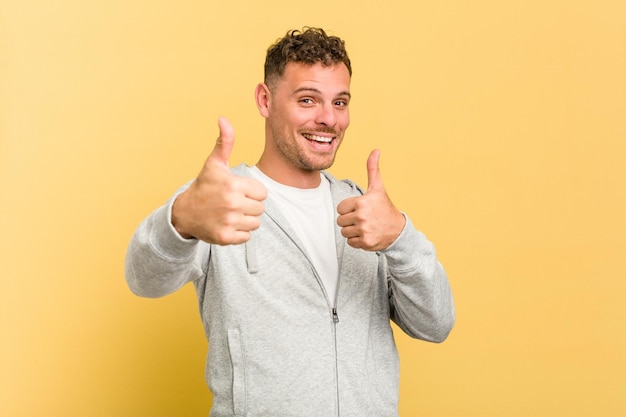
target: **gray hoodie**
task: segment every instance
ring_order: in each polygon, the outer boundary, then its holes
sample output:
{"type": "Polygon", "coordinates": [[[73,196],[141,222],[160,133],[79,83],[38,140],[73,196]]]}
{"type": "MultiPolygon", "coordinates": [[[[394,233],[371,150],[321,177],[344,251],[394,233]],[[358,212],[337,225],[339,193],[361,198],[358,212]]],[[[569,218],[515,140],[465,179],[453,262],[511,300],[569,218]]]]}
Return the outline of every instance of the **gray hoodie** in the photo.
{"type": "MultiPolygon", "coordinates": [[[[174,292],[188,282],[194,282],[209,348],[205,377],[213,395],[212,417],[240,416],[267,417],[398,416],[399,361],[390,323],[390,318],[411,337],[434,342],[445,340],[455,321],[454,303],[446,274],[437,259],[433,245],[407,220],[404,230],[390,247],[380,252],[371,252],[350,247],[336,225],[336,235],[339,278],[337,300],[329,300],[321,280],[299,241],[270,195],[266,201],[260,227],[246,244],[221,246],[181,238],[171,224],[171,207],[175,197],[144,220],[133,236],[126,256],[126,277],[131,290],[139,296],[158,297],[174,292]]],[[[364,193],[350,181],[339,181],[324,172],[329,181],[335,207],[345,198],[364,193]]],[[[236,175],[249,176],[247,168],[242,164],[232,170],[236,175]]]]}

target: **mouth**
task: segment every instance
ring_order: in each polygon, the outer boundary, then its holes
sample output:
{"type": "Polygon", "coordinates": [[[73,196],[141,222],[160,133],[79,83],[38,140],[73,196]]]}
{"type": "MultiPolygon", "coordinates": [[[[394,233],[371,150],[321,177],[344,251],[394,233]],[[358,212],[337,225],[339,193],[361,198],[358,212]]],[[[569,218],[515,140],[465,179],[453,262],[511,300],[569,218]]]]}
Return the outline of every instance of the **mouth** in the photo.
{"type": "Polygon", "coordinates": [[[322,136],[310,133],[302,133],[302,136],[306,139],[311,142],[314,142],[322,144],[329,144],[334,140],[335,136],[322,136]]]}

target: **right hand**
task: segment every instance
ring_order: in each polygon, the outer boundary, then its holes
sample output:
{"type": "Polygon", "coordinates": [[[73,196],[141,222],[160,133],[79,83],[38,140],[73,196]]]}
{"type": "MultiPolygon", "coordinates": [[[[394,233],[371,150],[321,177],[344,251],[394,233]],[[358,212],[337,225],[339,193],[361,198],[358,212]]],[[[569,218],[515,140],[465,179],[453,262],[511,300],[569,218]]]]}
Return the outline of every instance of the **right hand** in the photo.
{"type": "Polygon", "coordinates": [[[198,176],[188,189],[177,197],[172,207],[172,224],[183,238],[196,238],[211,244],[227,245],[244,243],[250,239],[251,232],[260,226],[260,217],[264,211],[263,201],[267,196],[267,189],[258,181],[251,178],[235,176],[230,172],[228,163],[234,142],[234,130],[229,121],[223,117],[218,120],[220,134],[212,151],[198,176]]]}

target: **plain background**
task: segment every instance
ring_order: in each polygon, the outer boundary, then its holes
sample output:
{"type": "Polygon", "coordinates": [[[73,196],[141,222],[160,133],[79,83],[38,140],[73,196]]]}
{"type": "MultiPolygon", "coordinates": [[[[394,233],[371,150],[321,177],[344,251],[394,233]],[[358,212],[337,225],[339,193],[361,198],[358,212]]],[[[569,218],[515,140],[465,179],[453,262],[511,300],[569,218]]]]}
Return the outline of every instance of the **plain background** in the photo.
{"type": "Polygon", "coordinates": [[[200,169],[218,134],[216,119],[223,114],[231,119],[238,135],[230,164],[255,163],[262,149],[262,120],[253,104],[253,88],[261,79],[265,48],[292,27],[321,26],[345,39],[354,65],[352,123],[332,173],[366,184],[365,160],[372,148],[382,148],[381,172],[391,198],[434,243],[451,280],[458,308],[458,322],[448,341],[438,346],[412,340],[397,332],[402,368],[400,411],[403,417],[523,417],[586,416],[620,417],[626,415],[626,265],[626,3],[622,0],[533,0],[512,2],[491,0],[286,1],[42,0],[1,0],[0,15],[0,415],[15,417],[58,416],[69,417],[206,416],[211,400],[203,378],[206,347],[192,286],[164,299],[148,300],[132,296],[123,279],[123,264],[127,242],[138,223],[200,169]]]}

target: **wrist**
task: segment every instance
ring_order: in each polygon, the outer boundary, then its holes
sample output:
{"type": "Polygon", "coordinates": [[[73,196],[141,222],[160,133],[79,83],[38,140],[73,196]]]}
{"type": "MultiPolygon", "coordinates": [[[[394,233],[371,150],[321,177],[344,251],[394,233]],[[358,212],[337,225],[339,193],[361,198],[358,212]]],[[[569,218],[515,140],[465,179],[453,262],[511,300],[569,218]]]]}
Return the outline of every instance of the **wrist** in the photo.
{"type": "Polygon", "coordinates": [[[171,217],[170,221],[172,226],[179,235],[184,239],[191,239],[195,237],[189,233],[185,231],[183,219],[184,219],[184,215],[181,215],[181,206],[184,205],[184,201],[182,201],[184,193],[176,197],[172,205],[171,213],[171,217]]]}

